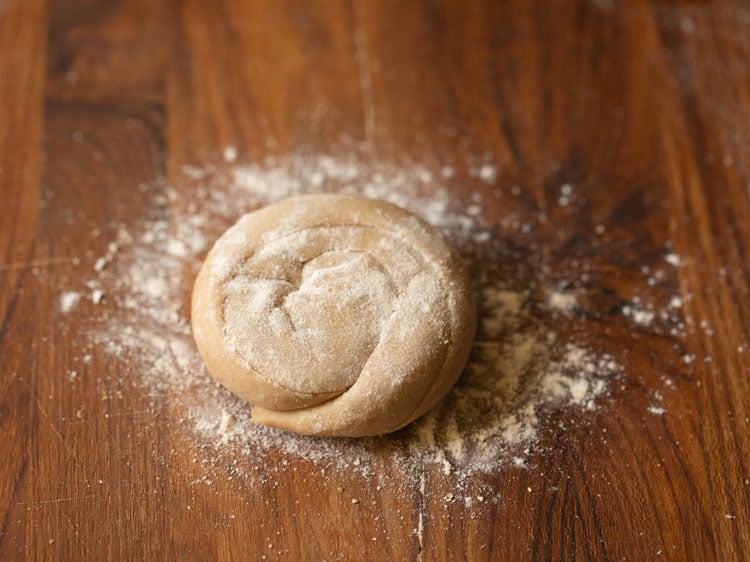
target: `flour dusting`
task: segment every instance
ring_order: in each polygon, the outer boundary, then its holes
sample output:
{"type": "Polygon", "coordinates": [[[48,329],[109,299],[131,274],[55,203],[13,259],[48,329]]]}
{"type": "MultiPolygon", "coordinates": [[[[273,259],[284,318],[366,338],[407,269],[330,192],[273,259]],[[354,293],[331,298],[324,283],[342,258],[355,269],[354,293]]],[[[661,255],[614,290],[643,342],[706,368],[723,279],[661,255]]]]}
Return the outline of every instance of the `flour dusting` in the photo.
{"type": "MultiPolygon", "coordinates": [[[[96,321],[85,335],[84,352],[102,351],[136,375],[135,383],[158,404],[164,394],[170,396],[181,425],[200,451],[206,448],[253,462],[268,451],[316,462],[337,464],[367,474],[371,469],[367,460],[375,449],[392,451],[393,459],[406,467],[435,463],[447,475],[464,477],[509,466],[522,468],[552,416],[565,415],[582,421],[595,414],[624,370],[617,357],[600,349],[574,327],[585,303],[585,274],[564,280],[550,276],[535,238],[535,228],[546,220],[544,213],[532,220],[510,208],[492,226],[483,215],[497,197],[521,197],[520,187],[502,185],[497,167],[490,162],[465,169],[408,162],[397,165],[361,161],[355,156],[293,155],[242,165],[234,148],[226,148],[215,165],[183,166],[171,186],[165,181],[141,187],[160,210],[134,225],[116,225],[116,235],[103,255],[93,258],[90,277],[84,287],[66,288],[60,297],[60,308],[67,313],[79,303],[81,290],[87,290],[96,305],[96,321]],[[211,243],[244,213],[292,195],[325,191],[340,192],[387,200],[411,211],[443,231],[460,250],[473,274],[479,310],[479,327],[468,366],[459,382],[446,398],[421,419],[395,435],[363,440],[325,439],[300,436],[265,428],[250,420],[250,406],[210,380],[193,342],[189,317],[189,299],[195,275],[211,243]],[[456,187],[473,179],[478,191],[456,187]]],[[[684,300],[677,295],[664,307],[647,307],[641,302],[627,302],[621,310],[635,325],[647,327],[660,322],[673,329],[684,329],[678,314],[684,300]]],[[[570,184],[560,186],[559,206],[575,205],[577,190],[570,184]]],[[[671,252],[663,258],[667,266],[677,267],[682,261],[671,252]]],[[[649,411],[663,415],[663,407],[654,404],[649,411]]],[[[232,466],[235,474],[242,472],[241,462],[232,466]]],[[[646,272],[658,283],[659,272],[646,272]]]]}
{"type": "Polygon", "coordinates": [[[81,293],[74,291],[65,291],[60,295],[59,300],[59,304],[61,312],[67,313],[74,309],[79,303],[81,298],[81,293]]]}

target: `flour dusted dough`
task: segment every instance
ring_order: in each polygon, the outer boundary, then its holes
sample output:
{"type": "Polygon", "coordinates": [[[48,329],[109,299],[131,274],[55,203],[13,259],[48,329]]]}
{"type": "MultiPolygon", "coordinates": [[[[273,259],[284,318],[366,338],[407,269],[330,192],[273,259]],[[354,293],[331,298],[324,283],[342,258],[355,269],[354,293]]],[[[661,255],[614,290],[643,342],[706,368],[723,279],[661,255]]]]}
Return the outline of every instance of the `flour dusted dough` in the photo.
{"type": "Polygon", "coordinates": [[[212,377],[254,405],[251,416],[260,423],[305,434],[341,436],[378,435],[398,430],[423,414],[451,389],[467,361],[476,325],[476,312],[468,276],[458,257],[435,229],[398,207],[382,201],[331,194],[318,194],[287,199],[244,216],[215,243],[200,271],[193,290],[192,318],[194,337],[212,377]]]}

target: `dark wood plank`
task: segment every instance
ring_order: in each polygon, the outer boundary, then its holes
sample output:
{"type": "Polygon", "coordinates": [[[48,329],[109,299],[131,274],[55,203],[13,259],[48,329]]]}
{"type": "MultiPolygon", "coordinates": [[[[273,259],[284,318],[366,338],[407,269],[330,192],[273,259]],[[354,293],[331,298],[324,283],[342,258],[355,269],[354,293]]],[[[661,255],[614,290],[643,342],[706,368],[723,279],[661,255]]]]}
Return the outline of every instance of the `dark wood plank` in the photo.
{"type": "MultiPolygon", "coordinates": [[[[37,398],[38,386],[30,367],[34,363],[38,338],[32,318],[39,312],[29,288],[33,268],[46,269],[59,265],[36,240],[41,169],[43,113],[43,91],[45,64],[45,35],[39,32],[45,17],[43,2],[5,3],[0,10],[0,70],[5,78],[0,81],[0,178],[0,379],[0,445],[4,455],[0,480],[0,557],[11,558],[17,552],[23,555],[30,525],[28,513],[16,505],[29,499],[28,480],[33,461],[32,442],[39,432],[49,433],[50,425],[37,398]]],[[[29,551],[45,547],[29,544],[29,551]]],[[[55,439],[53,432],[48,438],[55,439]]]]}

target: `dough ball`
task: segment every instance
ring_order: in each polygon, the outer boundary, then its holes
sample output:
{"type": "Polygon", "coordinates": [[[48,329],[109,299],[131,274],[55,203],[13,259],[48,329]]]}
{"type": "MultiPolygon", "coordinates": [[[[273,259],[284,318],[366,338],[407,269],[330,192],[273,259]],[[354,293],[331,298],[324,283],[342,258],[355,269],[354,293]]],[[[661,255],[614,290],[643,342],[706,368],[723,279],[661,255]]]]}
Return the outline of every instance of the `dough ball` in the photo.
{"type": "Polygon", "coordinates": [[[404,210],[386,202],[332,194],[318,194],[287,199],[245,215],[216,242],[197,276],[192,297],[192,319],[195,341],[211,375],[230,390],[253,404],[252,416],[258,423],[306,434],[352,437],[390,433],[418,418],[448,392],[466,365],[476,327],[476,309],[468,276],[458,256],[435,229],[404,210]]]}

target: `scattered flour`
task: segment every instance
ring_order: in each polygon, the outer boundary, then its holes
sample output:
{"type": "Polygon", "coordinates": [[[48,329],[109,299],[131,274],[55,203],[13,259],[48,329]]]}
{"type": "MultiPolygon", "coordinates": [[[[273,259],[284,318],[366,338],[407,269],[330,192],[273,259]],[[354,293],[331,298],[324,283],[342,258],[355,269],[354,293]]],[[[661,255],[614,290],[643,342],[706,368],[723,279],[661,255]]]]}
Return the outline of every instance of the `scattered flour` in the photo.
{"type": "Polygon", "coordinates": [[[558,204],[563,207],[565,207],[571,204],[573,197],[573,186],[568,183],[564,183],[560,188],[560,195],[558,199],[558,204]]]}
{"type": "Polygon", "coordinates": [[[570,315],[578,305],[577,297],[573,293],[556,290],[554,290],[549,293],[547,301],[548,306],[552,309],[560,312],[566,315],[570,315]]]}
{"type": "Polygon", "coordinates": [[[62,293],[59,299],[59,304],[61,312],[66,313],[70,312],[77,306],[80,301],[81,297],[81,293],[74,291],[67,291],[62,293]]]}
{"type": "Polygon", "coordinates": [[[494,184],[496,180],[498,171],[496,167],[490,164],[484,164],[476,171],[476,175],[482,180],[487,183],[494,184]]]}
{"type": "Polygon", "coordinates": [[[104,298],[105,294],[104,290],[98,288],[94,288],[96,289],[93,289],[91,295],[91,299],[94,304],[100,304],[104,298]]]}
{"type": "Polygon", "coordinates": [[[628,317],[632,318],[635,323],[642,325],[648,325],[652,323],[656,315],[654,311],[640,309],[629,305],[623,306],[623,314],[628,317]]]}
{"type": "MultiPolygon", "coordinates": [[[[98,304],[96,325],[86,335],[86,356],[101,350],[139,376],[136,383],[158,403],[164,393],[179,398],[173,408],[201,451],[208,447],[250,460],[271,451],[322,463],[334,463],[368,474],[370,453],[374,448],[391,450],[395,460],[410,468],[434,462],[447,475],[463,477],[508,466],[523,467],[552,415],[583,421],[608,393],[623,370],[614,357],[595,348],[584,335],[561,335],[559,312],[572,327],[579,311],[580,285],[571,293],[558,288],[571,285],[571,279],[548,279],[534,237],[533,222],[509,210],[499,226],[489,228],[483,217],[484,202],[497,182],[497,168],[489,164],[466,170],[445,166],[371,164],[352,157],[294,154],[245,165],[184,166],[174,188],[161,181],[142,188],[158,206],[168,205],[169,215],[154,213],[137,225],[119,225],[117,237],[92,267],[92,300],[98,304]],[[210,379],[192,340],[188,308],[193,280],[209,244],[244,213],[285,197],[317,191],[335,191],[385,199],[410,210],[444,231],[465,255],[476,283],[480,322],[469,365],[453,391],[427,415],[396,435],[360,440],[322,439],[288,434],[256,425],[250,418],[250,407],[210,379]],[[463,191],[465,202],[441,183],[452,177],[476,178],[485,191],[463,191]],[[507,242],[509,232],[529,242],[521,251],[507,242]],[[503,237],[496,229],[508,229],[503,237]]],[[[648,325],[658,319],[655,313],[626,303],[622,312],[639,325],[648,325]]],[[[81,293],[69,290],[60,296],[60,309],[67,313],[79,303],[81,293]]],[[[219,160],[233,163],[238,155],[229,146],[219,160]]],[[[677,296],[669,304],[670,315],[683,304],[677,296]]],[[[572,185],[561,187],[561,198],[573,196],[572,185]]],[[[514,185],[509,192],[518,198],[521,189],[514,185]]],[[[241,472],[241,462],[231,470],[241,472]]]]}
{"type": "Polygon", "coordinates": [[[227,146],[223,152],[223,156],[226,163],[232,163],[236,161],[238,154],[237,148],[233,146],[227,146]]]}

